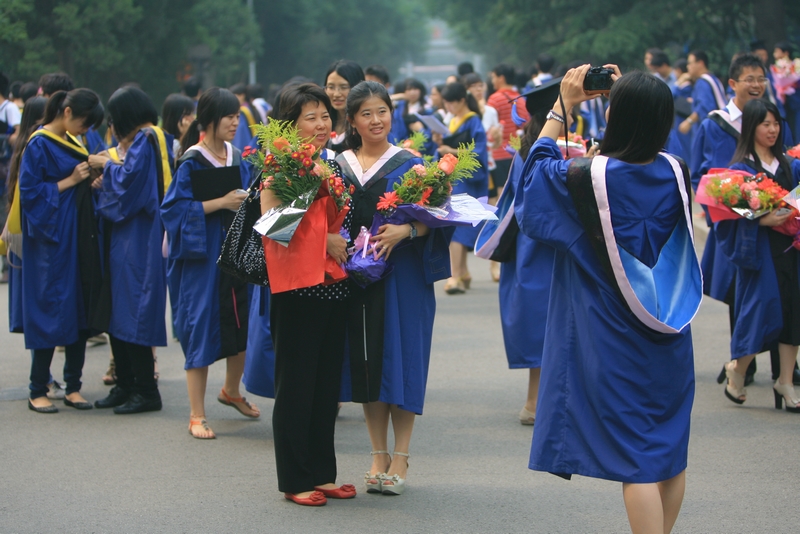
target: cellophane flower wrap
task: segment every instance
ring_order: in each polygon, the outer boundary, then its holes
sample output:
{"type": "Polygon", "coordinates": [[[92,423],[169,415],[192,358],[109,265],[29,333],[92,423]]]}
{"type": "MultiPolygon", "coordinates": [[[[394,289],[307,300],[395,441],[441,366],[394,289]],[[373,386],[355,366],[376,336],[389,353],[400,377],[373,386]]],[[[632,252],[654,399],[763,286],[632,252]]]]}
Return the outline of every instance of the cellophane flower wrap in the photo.
{"type": "Polygon", "coordinates": [[[775,209],[788,206],[784,199],[788,193],[785,189],[762,173],[753,175],[745,171],[725,169],[711,169],[708,174],[704,175],[701,179],[697,190],[696,201],[706,207],[713,223],[742,217],[752,220],[762,216],[775,209]]]}
{"type": "Polygon", "coordinates": [[[797,84],[800,79],[800,58],[792,60],[785,58],[777,59],[775,64],[770,67],[772,73],[776,92],[782,103],[785,103],[786,96],[794,94],[797,89],[797,84]]]}
{"type": "Polygon", "coordinates": [[[349,256],[345,267],[350,279],[363,288],[388,276],[393,271],[393,265],[389,264],[384,257],[377,258],[377,251],[369,247],[369,242],[371,235],[368,229],[361,227],[360,232],[354,242],[354,246],[348,250],[349,256]]]}
{"type": "Polygon", "coordinates": [[[349,207],[349,192],[343,183],[340,175],[325,162],[318,159],[320,151],[300,137],[298,129],[290,122],[273,120],[266,125],[261,124],[254,127],[262,150],[246,149],[243,154],[262,174],[262,190],[270,190],[280,202],[280,206],[268,210],[253,227],[262,234],[271,290],[276,293],[340,281],[347,277],[346,272],[327,253],[327,233],[339,233],[349,207]]]}
{"type": "Polygon", "coordinates": [[[567,140],[563,137],[559,137],[557,140],[557,144],[561,151],[565,159],[571,158],[582,157],[586,155],[586,141],[580,136],[569,131],[569,136],[567,140]]]}

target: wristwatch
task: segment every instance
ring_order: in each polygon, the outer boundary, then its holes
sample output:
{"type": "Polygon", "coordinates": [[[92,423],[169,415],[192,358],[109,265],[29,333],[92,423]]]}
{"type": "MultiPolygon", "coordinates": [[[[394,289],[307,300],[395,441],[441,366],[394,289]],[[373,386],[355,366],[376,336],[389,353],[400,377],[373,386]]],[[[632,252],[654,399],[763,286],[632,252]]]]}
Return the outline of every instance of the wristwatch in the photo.
{"type": "Polygon", "coordinates": [[[555,120],[560,122],[563,124],[566,122],[564,118],[559,114],[552,110],[550,110],[546,116],[546,120],[555,120]]]}
{"type": "Polygon", "coordinates": [[[409,222],[410,230],[409,239],[412,240],[417,237],[417,230],[415,225],[413,222],[409,222]]]}

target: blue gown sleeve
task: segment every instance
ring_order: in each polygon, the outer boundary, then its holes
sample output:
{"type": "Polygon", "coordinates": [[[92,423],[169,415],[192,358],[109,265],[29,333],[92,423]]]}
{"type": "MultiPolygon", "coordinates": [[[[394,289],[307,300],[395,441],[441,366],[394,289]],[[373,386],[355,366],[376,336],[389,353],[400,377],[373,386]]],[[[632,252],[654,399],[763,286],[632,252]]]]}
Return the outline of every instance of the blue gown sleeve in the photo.
{"type": "Polygon", "coordinates": [[[43,239],[54,243],[58,243],[57,215],[60,199],[57,182],[48,182],[43,179],[47,174],[48,164],[46,155],[40,147],[38,142],[31,141],[24,153],[21,161],[19,177],[20,199],[24,215],[26,235],[36,239],[43,239]]]}
{"type": "MultiPolygon", "coordinates": [[[[762,267],[762,259],[759,253],[759,242],[760,226],[758,220],[749,220],[744,218],[733,220],[726,220],[715,223],[715,231],[719,250],[734,264],[741,269],[758,270],[762,267]]],[[[755,174],[755,171],[748,166],[738,162],[730,168],[737,170],[742,170],[755,174]]]]}
{"type": "Polygon", "coordinates": [[[482,167],[483,172],[476,172],[473,174],[473,178],[479,178],[483,179],[488,172],[488,160],[487,137],[481,121],[479,117],[473,117],[470,121],[470,134],[475,144],[473,151],[478,155],[478,159],[482,167]]]}
{"type": "Polygon", "coordinates": [[[701,121],[707,117],[710,112],[717,109],[717,105],[712,88],[706,80],[700,79],[695,83],[695,87],[693,93],[693,111],[697,113],[698,117],[701,121]]]}
{"type": "Polygon", "coordinates": [[[712,162],[716,153],[716,147],[712,136],[709,135],[709,128],[713,121],[707,120],[703,120],[698,129],[693,140],[691,152],[690,171],[692,187],[696,193],[700,180],[712,166],[712,162]]]}
{"type": "Polygon", "coordinates": [[[208,256],[207,251],[207,240],[205,218],[202,202],[193,200],[190,175],[193,161],[189,160],[180,165],[166,194],[161,207],[161,216],[168,238],[169,258],[173,260],[184,259],[204,259],[208,256]]]}
{"type": "Polygon", "coordinates": [[[139,132],[136,136],[126,155],[124,162],[121,166],[109,161],[104,168],[103,184],[97,198],[97,211],[104,218],[114,222],[120,222],[128,219],[146,208],[148,215],[153,215],[152,205],[153,189],[156,173],[155,165],[156,161],[152,146],[144,132],[139,132]]]}
{"type": "Polygon", "coordinates": [[[541,138],[533,145],[523,168],[521,180],[515,196],[515,214],[521,230],[527,236],[561,250],[568,250],[584,233],[575,211],[573,202],[566,187],[566,178],[569,161],[564,161],[561,151],[554,140],[547,138],[541,138]]]}

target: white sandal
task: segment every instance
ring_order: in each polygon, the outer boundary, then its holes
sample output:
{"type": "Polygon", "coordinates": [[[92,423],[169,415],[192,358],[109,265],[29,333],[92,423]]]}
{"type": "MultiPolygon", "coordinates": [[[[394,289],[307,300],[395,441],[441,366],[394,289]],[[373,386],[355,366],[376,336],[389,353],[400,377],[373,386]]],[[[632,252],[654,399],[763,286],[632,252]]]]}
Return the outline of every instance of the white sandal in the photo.
{"type": "Polygon", "coordinates": [[[735,361],[730,361],[725,366],[727,381],[725,389],[725,395],[728,399],[737,404],[743,404],[746,399],[746,389],[744,386],[745,376],[741,375],[734,370],[735,365],[735,361]],[[741,399],[740,397],[745,397],[745,399],[741,399]]]}
{"type": "MultiPolygon", "coordinates": [[[[367,493],[376,493],[378,494],[382,493],[381,482],[386,473],[371,474],[368,470],[365,474],[364,479],[367,493]]],[[[390,463],[391,461],[391,455],[385,450],[380,450],[376,451],[371,451],[370,455],[385,454],[390,456],[390,463]]]]}
{"type": "MultiPolygon", "coordinates": [[[[400,478],[397,474],[389,476],[388,474],[382,474],[381,483],[382,493],[385,495],[401,495],[405,491],[406,485],[405,486],[406,479],[400,478]]],[[[394,455],[404,456],[408,459],[411,455],[402,452],[394,451],[394,455]]]]}

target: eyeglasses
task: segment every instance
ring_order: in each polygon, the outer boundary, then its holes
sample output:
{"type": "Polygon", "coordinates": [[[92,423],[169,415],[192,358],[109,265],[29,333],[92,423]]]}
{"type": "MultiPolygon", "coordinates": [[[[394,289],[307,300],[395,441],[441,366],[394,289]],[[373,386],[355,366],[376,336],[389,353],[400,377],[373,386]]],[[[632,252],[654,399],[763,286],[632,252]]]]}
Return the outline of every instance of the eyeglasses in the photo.
{"type": "Polygon", "coordinates": [[[325,86],[325,90],[330,92],[333,93],[337,91],[337,90],[342,93],[344,93],[350,90],[350,86],[345,84],[343,85],[334,85],[330,84],[332,85],[327,85],[325,86]]]}
{"type": "Polygon", "coordinates": [[[737,82],[741,82],[750,85],[765,85],[768,81],[767,77],[762,77],[756,78],[752,76],[744,79],[737,80],[737,82]]]}

